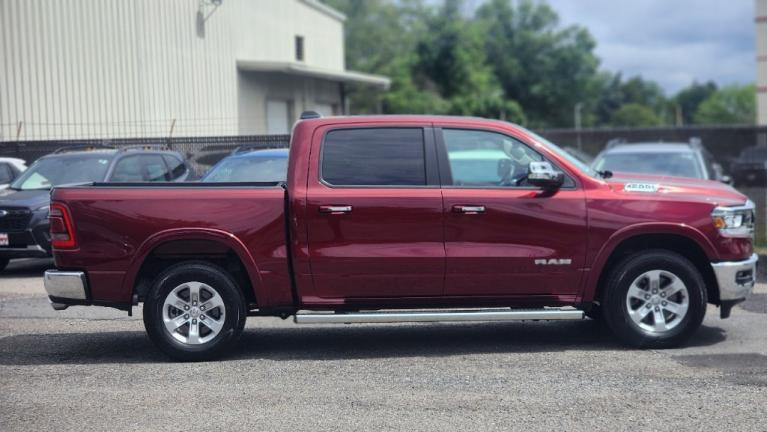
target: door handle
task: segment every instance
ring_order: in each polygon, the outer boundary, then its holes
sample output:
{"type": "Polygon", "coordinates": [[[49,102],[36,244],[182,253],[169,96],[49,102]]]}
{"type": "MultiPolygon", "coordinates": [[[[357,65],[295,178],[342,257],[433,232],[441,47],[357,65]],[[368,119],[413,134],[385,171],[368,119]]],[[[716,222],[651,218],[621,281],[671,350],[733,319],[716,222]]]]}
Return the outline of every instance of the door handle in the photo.
{"type": "Polygon", "coordinates": [[[348,205],[321,205],[319,208],[319,212],[322,213],[336,214],[349,213],[352,211],[352,206],[348,205]]]}
{"type": "Polygon", "coordinates": [[[469,214],[480,214],[485,212],[486,208],[482,205],[453,205],[453,211],[458,213],[469,214]]]}

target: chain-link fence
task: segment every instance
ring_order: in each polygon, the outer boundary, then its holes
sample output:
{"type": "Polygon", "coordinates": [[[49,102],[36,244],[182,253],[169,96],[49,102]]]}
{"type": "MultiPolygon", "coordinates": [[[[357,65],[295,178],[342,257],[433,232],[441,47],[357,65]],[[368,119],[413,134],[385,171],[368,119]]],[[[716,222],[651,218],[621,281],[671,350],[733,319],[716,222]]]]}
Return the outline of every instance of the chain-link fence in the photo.
{"type": "MultiPolygon", "coordinates": [[[[569,147],[580,149],[588,155],[595,156],[612,140],[624,140],[629,143],[646,142],[688,142],[692,139],[700,139],[702,144],[725,169],[729,169],[732,162],[739,157],[744,149],[758,145],[767,146],[767,127],[763,126],[691,126],[687,127],[627,128],[591,129],[576,130],[572,129],[554,129],[538,131],[541,135],[563,147],[569,147]]],[[[764,160],[749,160],[753,162],[764,162],[764,160]]]]}

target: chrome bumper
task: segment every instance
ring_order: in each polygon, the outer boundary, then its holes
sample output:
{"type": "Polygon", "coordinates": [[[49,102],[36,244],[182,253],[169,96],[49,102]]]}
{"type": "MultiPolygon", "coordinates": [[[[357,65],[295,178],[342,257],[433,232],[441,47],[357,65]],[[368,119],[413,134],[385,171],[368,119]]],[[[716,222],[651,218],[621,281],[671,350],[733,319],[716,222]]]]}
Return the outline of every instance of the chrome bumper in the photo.
{"type": "Polygon", "coordinates": [[[727,262],[711,263],[719,286],[720,301],[735,301],[745,299],[752,291],[756,281],[758,256],[756,253],[746,260],[734,262],[727,262]]]}
{"type": "Polygon", "coordinates": [[[81,304],[87,301],[87,284],[84,272],[59,271],[55,270],[46,270],[44,276],[44,285],[52,306],[56,310],[61,310],[65,309],[71,304],[81,304]]]}

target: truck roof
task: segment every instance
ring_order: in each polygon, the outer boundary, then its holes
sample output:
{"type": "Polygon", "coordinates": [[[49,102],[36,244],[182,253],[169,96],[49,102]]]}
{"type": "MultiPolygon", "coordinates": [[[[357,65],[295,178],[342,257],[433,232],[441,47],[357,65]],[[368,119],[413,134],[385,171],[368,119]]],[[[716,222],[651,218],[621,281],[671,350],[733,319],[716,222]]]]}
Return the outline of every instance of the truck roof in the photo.
{"type": "Polygon", "coordinates": [[[490,124],[516,125],[512,123],[495,119],[489,119],[478,117],[439,115],[421,115],[417,114],[393,115],[373,115],[333,116],[313,118],[301,120],[299,123],[325,124],[344,123],[386,123],[409,122],[464,122],[490,124]]]}

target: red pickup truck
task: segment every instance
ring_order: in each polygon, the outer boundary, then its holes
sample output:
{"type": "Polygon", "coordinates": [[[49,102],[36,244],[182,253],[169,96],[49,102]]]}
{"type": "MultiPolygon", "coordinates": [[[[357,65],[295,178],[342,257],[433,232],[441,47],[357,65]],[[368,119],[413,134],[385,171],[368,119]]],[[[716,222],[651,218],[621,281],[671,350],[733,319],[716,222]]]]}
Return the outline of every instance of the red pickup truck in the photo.
{"type": "Polygon", "coordinates": [[[287,183],[94,184],[54,188],[49,221],[57,270],[46,271],[45,287],[55,310],[72,305],[101,305],[127,310],[142,302],[145,327],[152,340],[167,354],[180,360],[200,360],[219,355],[239,337],[247,316],[293,316],[296,323],[365,323],[447,321],[582,319],[585,315],[603,321],[624,342],[639,347],[667,347],[680,344],[699,328],[709,302],[720,307],[722,319],[751,292],[755,282],[757,258],[752,249],[754,205],[728,185],[711,181],[596,172],[536,134],[509,123],[482,119],[432,116],[304,117],[293,128],[287,183]]]}

